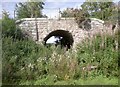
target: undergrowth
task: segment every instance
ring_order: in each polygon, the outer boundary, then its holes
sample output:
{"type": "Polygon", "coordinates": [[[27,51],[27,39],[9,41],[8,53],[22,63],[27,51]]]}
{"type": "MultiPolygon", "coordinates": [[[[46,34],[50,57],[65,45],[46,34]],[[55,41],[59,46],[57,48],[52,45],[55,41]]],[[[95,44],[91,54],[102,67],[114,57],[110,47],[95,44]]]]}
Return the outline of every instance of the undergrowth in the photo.
{"type": "MultiPolygon", "coordinates": [[[[4,25],[2,25],[2,29],[4,29],[4,31],[2,34],[2,79],[3,85],[10,84],[14,84],[35,85],[44,85],[48,84],[51,85],[74,84],[72,85],[78,84],[82,85],[87,84],[109,84],[109,83],[113,84],[117,84],[118,72],[118,37],[119,33],[117,32],[113,35],[112,36],[108,35],[103,36],[106,38],[102,39],[102,36],[98,35],[93,39],[87,39],[79,44],[78,44],[77,48],[77,52],[71,49],[67,51],[65,49],[61,49],[58,45],[58,47],[53,46],[49,47],[46,47],[41,44],[37,44],[33,41],[32,40],[21,37],[22,33],[19,29],[19,31],[12,31],[10,34],[7,30],[8,28],[10,32],[13,27],[4,27],[7,26],[10,22],[8,21],[12,19],[8,19],[7,18],[8,22],[6,21],[4,25]],[[97,66],[97,68],[93,69],[94,70],[88,69],[84,70],[83,68],[85,68],[89,66],[97,66]],[[15,37],[17,33],[19,33],[17,37],[15,37]],[[107,83],[103,83],[104,80],[107,83]]],[[[12,22],[13,26],[15,22],[12,22]]]]}

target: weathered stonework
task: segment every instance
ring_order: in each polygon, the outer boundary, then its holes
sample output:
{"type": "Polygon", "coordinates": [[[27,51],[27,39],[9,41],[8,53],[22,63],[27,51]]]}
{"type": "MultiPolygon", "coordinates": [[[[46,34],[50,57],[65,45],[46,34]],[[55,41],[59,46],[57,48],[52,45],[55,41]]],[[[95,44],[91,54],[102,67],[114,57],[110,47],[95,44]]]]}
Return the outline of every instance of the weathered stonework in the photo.
{"type": "MultiPolygon", "coordinates": [[[[72,34],[74,41],[73,45],[77,44],[78,43],[82,40],[87,37],[89,37],[90,34],[91,37],[95,34],[99,32],[103,32],[105,29],[104,30],[104,25],[103,21],[100,21],[95,19],[91,19],[90,26],[91,24],[91,29],[89,31],[79,28],[77,23],[75,22],[74,18],[67,18],[55,19],[39,18],[23,18],[25,19],[17,20],[16,22],[21,29],[26,31],[29,32],[30,35],[32,36],[33,40],[36,40],[36,23],[37,25],[39,38],[38,42],[42,42],[45,37],[51,32],[57,30],[64,30],[68,31],[72,34]]],[[[83,22],[83,25],[84,26],[87,26],[85,25],[84,24],[83,22]]]]}

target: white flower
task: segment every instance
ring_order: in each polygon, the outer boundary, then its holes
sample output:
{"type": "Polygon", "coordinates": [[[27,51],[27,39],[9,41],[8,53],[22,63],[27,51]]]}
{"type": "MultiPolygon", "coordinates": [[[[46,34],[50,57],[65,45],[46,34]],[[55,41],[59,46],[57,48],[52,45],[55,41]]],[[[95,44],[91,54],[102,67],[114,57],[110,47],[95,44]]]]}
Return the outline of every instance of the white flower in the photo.
{"type": "Polygon", "coordinates": [[[30,68],[33,68],[33,65],[31,63],[27,66],[30,68]]]}
{"type": "Polygon", "coordinates": [[[29,67],[33,66],[32,65],[31,62],[28,66],[29,67]]]}
{"type": "Polygon", "coordinates": [[[20,69],[23,70],[24,70],[24,66],[23,68],[20,69]]]}

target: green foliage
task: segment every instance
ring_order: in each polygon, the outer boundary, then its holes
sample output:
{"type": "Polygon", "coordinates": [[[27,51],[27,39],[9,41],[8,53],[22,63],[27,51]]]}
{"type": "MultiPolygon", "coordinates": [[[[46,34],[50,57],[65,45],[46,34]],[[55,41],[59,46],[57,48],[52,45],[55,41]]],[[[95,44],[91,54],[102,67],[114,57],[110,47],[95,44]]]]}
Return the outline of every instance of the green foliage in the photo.
{"type": "Polygon", "coordinates": [[[37,81],[23,81],[19,84],[22,85],[31,85],[29,84],[34,85],[118,85],[118,78],[113,77],[111,78],[106,78],[106,77],[102,75],[98,75],[100,76],[97,76],[93,78],[89,78],[89,77],[85,79],[81,79],[81,78],[77,80],[70,79],[68,80],[55,81],[55,76],[47,76],[46,78],[35,80],[37,81]]]}
{"type": "MultiPolygon", "coordinates": [[[[34,43],[33,41],[27,40],[17,40],[13,42],[13,39],[9,37],[3,38],[3,56],[2,54],[3,60],[3,71],[2,69],[3,75],[3,84],[13,84],[34,85],[32,84],[41,85],[45,84],[47,85],[58,84],[94,84],[95,80],[91,80],[91,82],[89,83],[90,78],[92,79],[96,78],[99,82],[101,79],[101,85],[104,78],[100,76],[100,80],[95,76],[102,75],[106,77],[117,77],[118,75],[118,62],[117,64],[118,58],[118,52],[115,46],[115,41],[116,43],[117,38],[116,36],[112,37],[111,36],[107,36],[103,43],[104,43],[105,46],[101,46],[102,40],[101,36],[98,35],[96,38],[91,41],[87,40],[78,46],[77,54],[76,56],[75,52],[69,50],[66,53],[64,49],[57,48],[53,46],[48,48],[45,47],[39,44],[34,43]],[[83,67],[85,67],[89,65],[98,65],[97,69],[90,71],[83,71],[83,67]],[[83,79],[88,80],[83,83],[80,81],[75,79],[83,79]],[[89,43],[92,42],[91,44],[89,43]]],[[[104,81],[108,81],[108,85],[112,80],[107,79],[104,81]]],[[[114,80],[113,85],[118,83],[114,83],[115,81],[114,80]]]]}
{"type": "Polygon", "coordinates": [[[78,9],[68,8],[61,13],[61,16],[64,17],[74,17],[77,24],[78,24],[79,28],[82,28],[81,24],[84,20],[85,22],[85,19],[90,18],[96,18],[106,21],[111,21],[112,24],[116,24],[118,20],[118,16],[119,18],[118,14],[115,13],[118,13],[118,8],[119,6],[111,1],[112,2],[99,2],[101,1],[92,2],[88,0],[85,1],[87,2],[84,2],[81,6],[81,10],[80,8],[78,9]]]}
{"type": "Polygon", "coordinates": [[[56,80],[66,80],[74,77],[75,72],[76,68],[75,67],[77,63],[73,56],[73,58],[71,57],[70,59],[71,54],[70,54],[66,55],[61,55],[63,54],[62,50],[61,52],[59,47],[59,50],[52,47],[53,48],[48,48],[41,46],[43,45],[38,45],[36,44],[32,41],[27,41],[17,40],[13,42],[13,39],[9,37],[5,37],[7,38],[3,38],[3,56],[2,54],[3,60],[3,68],[2,73],[3,71],[3,84],[18,84],[19,80],[34,80],[43,78],[48,75],[54,75],[56,76],[56,80]],[[69,55],[68,59],[67,57],[69,55]]]}
{"type": "Polygon", "coordinates": [[[112,2],[99,2],[101,1],[92,2],[88,0],[85,1],[87,2],[84,2],[81,6],[81,10],[80,8],[78,9],[68,8],[61,13],[61,16],[64,17],[74,17],[76,21],[76,22],[80,28],[82,28],[81,25],[82,22],[86,19],[92,17],[92,18],[96,18],[106,21],[110,20],[109,21],[113,22],[113,24],[117,23],[118,18],[118,14],[115,13],[118,13],[118,9],[117,11],[118,6],[119,5],[117,5],[111,1],[112,2]]]}
{"type": "MultiPolygon", "coordinates": [[[[37,52],[36,46],[37,47],[32,41],[24,41],[20,40],[19,42],[19,40],[13,41],[14,40],[10,37],[5,37],[4,39],[3,37],[2,49],[3,65],[2,63],[3,71],[2,69],[3,74],[2,72],[3,76],[2,74],[3,78],[3,84],[9,84],[15,81],[17,82],[17,80],[21,80],[19,79],[24,78],[23,76],[24,76],[20,70],[27,65],[32,62],[33,63],[34,62],[36,62],[34,61],[36,60],[32,61],[33,57],[35,60],[36,56],[38,55],[33,55],[33,54],[37,52]],[[29,56],[31,53],[32,55],[33,56],[29,56]],[[22,74],[22,78],[21,76],[22,74]]],[[[25,75],[25,79],[26,78],[28,78],[28,75],[25,75]]],[[[26,72],[25,74],[27,74],[27,69],[26,72]]]]}
{"type": "Polygon", "coordinates": [[[87,18],[85,17],[89,17],[89,15],[87,11],[80,9],[67,8],[67,9],[62,12],[61,15],[63,17],[67,17],[65,18],[70,17],[74,17],[76,22],[80,28],[81,27],[83,26],[79,25],[87,18]]]}
{"type": "Polygon", "coordinates": [[[1,21],[2,25],[2,37],[11,37],[15,39],[23,39],[24,38],[21,30],[17,28],[16,29],[15,20],[10,18],[9,17],[8,13],[4,12],[3,13],[3,17],[1,21]]]}
{"type": "Polygon", "coordinates": [[[75,13],[73,8],[69,8],[65,9],[62,13],[61,11],[61,16],[64,17],[74,17],[75,13]]]}
{"type": "Polygon", "coordinates": [[[86,79],[82,79],[76,80],[73,82],[77,85],[118,85],[118,78],[113,77],[115,78],[111,77],[113,78],[106,78],[106,77],[102,75],[99,75],[93,78],[87,77],[86,79]]]}
{"type": "Polygon", "coordinates": [[[111,17],[112,16],[112,12],[114,8],[114,4],[111,0],[111,2],[98,2],[100,1],[96,2],[98,1],[94,2],[90,2],[89,0],[85,2],[81,5],[82,9],[83,10],[87,11],[89,13],[90,17],[98,18],[99,19],[104,20],[108,20],[110,16],[111,17]]]}
{"type": "Polygon", "coordinates": [[[112,36],[106,35],[108,36],[103,36],[103,37],[99,35],[95,37],[96,38],[92,40],[90,39],[89,39],[85,41],[83,41],[82,45],[79,45],[78,48],[78,54],[77,52],[79,64],[82,66],[93,65],[97,65],[98,67],[98,71],[99,75],[100,73],[106,76],[118,76],[118,47],[117,49],[118,45],[118,36],[116,35],[112,36]]]}
{"type": "Polygon", "coordinates": [[[40,2],[34,1],[31,0],[30,2],[18,3],[20,4],[16,5],[16,10],[17,18],[30,18],[41,17],[45,17],[45,15],[43,16],[41,11],[43,8],[44,3],[39,1],[40,2]]]}
{"type": "Polygon", "coordinates": [[[64,52],[64,50],[62,53],[58,54],[59,52],[60,49],[61,52],[60,48],[54,51],[53,52],[51,58],[49,60],[49,65],[48,63],[49,68],[48,66],[49,70],[49,74],[57,75],[56,76],[58,80],[67,80],[74,77],[77,70],[77,63],[78,65],[77,60],[75,56],[72,52],[64,52]]]}
{"type": "Polygon", "coordinates": [[[50,85],[54,84],[57,85],[63,84],[67,85],[69,84],[73,85],[78,84],[94,84],[94,82],[99,81],[104,84],[103,81],[107,81],[106,85],[112,82],[112,84],[117,84],[115,79],[108,79],[114,77],[118,77],[118,62],[117,64],[118,58],[118,38],[120,33],[116,32],[113,36],[105,35],[102,36],[98,35],[95,38],[91,39],[87,39],[80,44],[79,44],[77,49],[77,53],[72,50],[70,50],[66,51],[65,49],[61,49],[59,46],[57,47],[54,46],[46,47],[41,44],[37,44],[33,41],[29,39],[23,39],[22,32],[20,34],[13,31],[16,31],[14,20],[6,16],[2,21],[2,30],[3,28],[2,39],[2,74],[3,78],[2,79],[3,85],[10,84],[32,85],[50,85]],[[90,66],[88,65],[93,65],[97,66],[97,69],[91,70],[83,70],[83,67],[90,66]],[[15,35],[18,35],[19,38],[16,38],[15,35]],[[8,25],[11,23],[10,27],[8,25]],[[99,78],[99,75],[103,75],[101,76],[99,78]],[[105,75],[106,79],[104,77],[105,75]]]}

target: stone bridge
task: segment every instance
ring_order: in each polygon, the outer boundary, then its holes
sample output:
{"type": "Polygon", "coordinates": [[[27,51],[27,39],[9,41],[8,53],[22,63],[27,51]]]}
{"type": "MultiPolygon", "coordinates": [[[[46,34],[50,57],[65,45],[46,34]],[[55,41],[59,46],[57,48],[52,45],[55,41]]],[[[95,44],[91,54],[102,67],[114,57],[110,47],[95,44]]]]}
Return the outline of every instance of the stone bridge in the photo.
{"type": "Polygon", "coordinates": [[[71,45],[75,45],[85,38],[91,36],[91,37],[98,32],[102,31],[104,26],[103,23],[103,21],[101,20],[96,19],[92,19],[92,22],[90,19],[90,22],[86,22],[86,21],[82,23],[82,28],[79,28],[77,23],[76,23],[74,18],[67,18],[55,19],[39,18],[26,18],[18,20],[17,19],[16,23],[21,29],[29,34],[33,39],[35,41],[39,42],[46,41],[52,36],[61,36],[71,45]],[[84,26],[84,29],[86,25],[88,29],[89,25],[90,26],[90,30],[86,30],[82,29],[84,26]],[[90,33],[90,36],[89,35],[90,33]]]}

